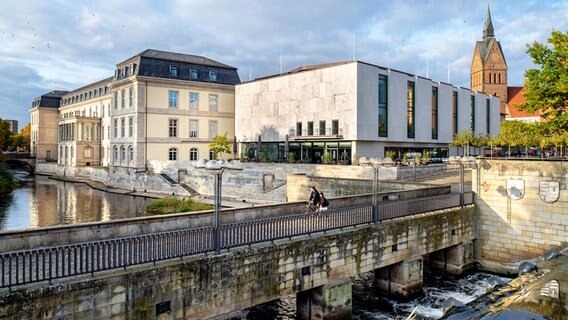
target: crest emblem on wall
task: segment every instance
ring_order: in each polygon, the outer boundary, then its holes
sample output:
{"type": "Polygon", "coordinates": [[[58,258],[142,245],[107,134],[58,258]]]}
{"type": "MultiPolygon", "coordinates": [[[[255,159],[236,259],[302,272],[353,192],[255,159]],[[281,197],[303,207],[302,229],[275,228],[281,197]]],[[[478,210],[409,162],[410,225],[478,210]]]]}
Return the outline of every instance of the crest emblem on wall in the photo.
{"type": "Polygon", "coordinates": [[[560,183],[557,181],[540,181],[539,184],[539,195],[542,200],[549,203],[557,201],[559,199],[560,191],[560,183]]]}
{"type": "Polygon", "coordinates": [[[520,179],[508,179],[506,182],[507,195],[511,198],[515,200],[520,200],[518,199],[524,198],[523,197],[525,193],[525,187],[524,180],[520,179]]]}

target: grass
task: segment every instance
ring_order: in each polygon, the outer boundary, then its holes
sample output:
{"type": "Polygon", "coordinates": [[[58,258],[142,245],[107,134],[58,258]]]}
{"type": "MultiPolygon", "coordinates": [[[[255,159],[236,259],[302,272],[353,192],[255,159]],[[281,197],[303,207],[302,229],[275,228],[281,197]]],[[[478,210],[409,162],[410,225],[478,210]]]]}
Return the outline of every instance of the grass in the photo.
{"type": "Polygon", "coordinates": [[[167,214],[187,212],[208,210],[212,210],[214,208],[213,205],[196,202],[191,199],[184,199],[168,197],[164,197],[153,201],[146,206],[146,212],[153,214],[167,214]]]}

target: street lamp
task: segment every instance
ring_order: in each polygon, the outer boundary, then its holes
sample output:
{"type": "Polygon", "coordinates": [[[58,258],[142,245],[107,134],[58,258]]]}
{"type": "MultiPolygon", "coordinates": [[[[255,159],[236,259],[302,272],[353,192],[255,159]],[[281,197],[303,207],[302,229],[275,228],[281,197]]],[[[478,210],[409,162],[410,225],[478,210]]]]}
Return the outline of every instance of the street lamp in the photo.
{"type": "Polygon", "coordinates": [[[203,168],[216,171],[215,173],[214,190],[214,217],[213,221],[214,235],[214,245],[216,254],[220,253],[221,246],[220,239],[221,216],[222,196],[222,176],[226,171],[235,170],[242,170],[242,167],[239,161],[235,160],[228,161],[222,160],[211,160],[205,163],[205,160],[200,160],[194,164],[194,167],[199,168],[203,168]]]}

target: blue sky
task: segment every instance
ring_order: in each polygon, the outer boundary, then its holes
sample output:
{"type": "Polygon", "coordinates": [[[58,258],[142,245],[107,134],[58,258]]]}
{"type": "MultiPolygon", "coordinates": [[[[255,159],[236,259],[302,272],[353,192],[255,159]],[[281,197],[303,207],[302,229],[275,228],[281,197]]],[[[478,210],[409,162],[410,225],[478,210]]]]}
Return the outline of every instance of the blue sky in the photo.
{"type": "Polygon", "coordinates": [[[488,6],[490,5],[496,39],[500,39],[509,69],[509,85],[522,85],[524,70],[534,67],[526,52],[526,45],[535,41],[545,43],[553,29],[565,32],[568,28],[568,1],[540,0],[494,1],[482,2],[467,0],[398,1],[300,0],[183,0],[161,1],[131,0],[82,1],[78,0],[21,0],[19,1],[0,1],[0,118],[19,120],[20,129],[29,122],[29,111],[33,98],[52,90],[70,90],[112,75],[116,64],[148,48],[206,56],[238,68],[241,80],[279,73],[281,65],[284,72],[303,65],[355,59],[447,82],[469,88],[469,73],[475,41],[480,40],[488,6]]]}

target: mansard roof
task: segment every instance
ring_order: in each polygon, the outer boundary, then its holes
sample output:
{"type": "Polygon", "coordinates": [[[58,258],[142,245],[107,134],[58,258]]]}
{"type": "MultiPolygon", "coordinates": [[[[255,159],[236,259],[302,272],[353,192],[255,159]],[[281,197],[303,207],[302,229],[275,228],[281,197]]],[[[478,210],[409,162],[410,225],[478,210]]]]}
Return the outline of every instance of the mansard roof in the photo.
{"type": "Polygon", "coordinates": [[[135,57],[141,57],[172,61],[206,66],[210,66],[220,68],[232,69],[236,70],[237,68],[214,60],[206,57],[194,55],[171,52],[164,51],[153,49],[147,49],[127,60],[129,60],[135,57]]]}

